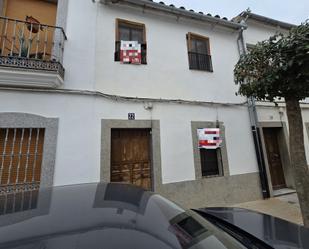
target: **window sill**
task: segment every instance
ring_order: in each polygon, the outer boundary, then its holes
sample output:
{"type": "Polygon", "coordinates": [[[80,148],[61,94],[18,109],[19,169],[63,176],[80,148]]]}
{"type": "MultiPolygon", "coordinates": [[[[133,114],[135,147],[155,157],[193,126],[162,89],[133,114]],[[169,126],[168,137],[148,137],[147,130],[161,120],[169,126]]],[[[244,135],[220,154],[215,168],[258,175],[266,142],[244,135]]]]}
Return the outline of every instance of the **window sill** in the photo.
{"type": "Polygon", "coordinates": [[[146,63],[148,62],[139,64],[129,63],[122,63],[118,60],[113,61],[116,62],[120,63],[118,64],[129,65],[146,65],[149,63],[146,63]]]}
{"type": "Polygon", "coordinates": [[[224,175],[212,175],[210,176],[202,176],[202,180],[203,179],[215,178],[224,177],[224,175]]]}
{"type": "Polygon", "coordinates": [[[204,72],[213,73],[214,71],[213,70],[209,70],[197,69],[189,68],[189,70],[196,71],[204,72]]]}

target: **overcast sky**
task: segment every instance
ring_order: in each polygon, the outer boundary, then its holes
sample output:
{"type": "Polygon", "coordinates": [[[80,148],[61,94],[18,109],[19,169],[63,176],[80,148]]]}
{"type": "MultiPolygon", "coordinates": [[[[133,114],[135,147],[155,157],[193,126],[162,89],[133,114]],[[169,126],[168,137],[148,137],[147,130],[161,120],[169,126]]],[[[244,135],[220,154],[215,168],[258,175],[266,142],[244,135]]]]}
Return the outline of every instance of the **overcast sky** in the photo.
{"type": "MultiPolygon", "coordinates": [[[[187,9],[192,9],[196,11],[201,11],[205,13],[210,13],[213,15],[219,14],[222,17],[232,18],[248,8],[250,8],[252,12],[258,14],[282,21],[291,23],[295,24],[299,24],[309,18],[309,0],[162,0],[167,4],[173,4],[177,7],[183,6],[187,9]]],[[[159,0],[155,0],[156,2],[161,1],[159,0]]]]}

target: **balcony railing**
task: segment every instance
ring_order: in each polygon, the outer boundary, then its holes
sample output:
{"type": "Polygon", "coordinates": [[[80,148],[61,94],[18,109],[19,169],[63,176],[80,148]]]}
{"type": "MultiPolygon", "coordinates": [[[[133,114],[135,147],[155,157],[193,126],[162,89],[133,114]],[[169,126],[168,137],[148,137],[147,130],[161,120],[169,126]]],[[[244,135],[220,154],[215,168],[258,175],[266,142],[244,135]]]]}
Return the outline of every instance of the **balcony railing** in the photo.
{"type": "Polygon", "coordinates": [[[39,23],[30,19],[26,21],[18,20],[5,17],[0,17],[0,67],[7,67],[37,70],[50,71],[57,72],[63,80],[64,76],[64,69],[62,65],[64,48],[64,43],[67,38],[63,28],[59,27],[42,24],[39,23]]]}
{"type": "Polygon", "coordinates": [[[213,72],[212,62],[211,57],[211,55],[204,54],[193,52],[188,52],[189,58],[189,67],[190,69],[206,71],[213,72]]]}

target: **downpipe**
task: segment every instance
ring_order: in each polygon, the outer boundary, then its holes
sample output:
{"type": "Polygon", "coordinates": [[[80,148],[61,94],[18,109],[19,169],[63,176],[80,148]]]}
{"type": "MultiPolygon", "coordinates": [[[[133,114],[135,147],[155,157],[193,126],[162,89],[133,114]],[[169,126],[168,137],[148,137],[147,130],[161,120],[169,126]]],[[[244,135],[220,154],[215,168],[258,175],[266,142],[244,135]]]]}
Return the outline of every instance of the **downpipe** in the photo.
{"type": "MultiPolygon", "coordinates": [[[[255,101],[254,97],[249,97],[248,99],[247,97],[249,115],[250,119],[251,129],[253,137],[255,149],[257,160],[261,185],[262,191],[262,195],[264,199],[269,198],[270,194],[268,182],[267,178],[265,162],[263,154],[263,150],[261,140],[261,130],[258,124],[258,116],[257,114],[255,101]]],[[[244,41],[243,34],[244,28],[241,28],[240,31],[238,40],[238,44],[239,54],[242,55],[247,53],[246,46],[244,41]]]]}

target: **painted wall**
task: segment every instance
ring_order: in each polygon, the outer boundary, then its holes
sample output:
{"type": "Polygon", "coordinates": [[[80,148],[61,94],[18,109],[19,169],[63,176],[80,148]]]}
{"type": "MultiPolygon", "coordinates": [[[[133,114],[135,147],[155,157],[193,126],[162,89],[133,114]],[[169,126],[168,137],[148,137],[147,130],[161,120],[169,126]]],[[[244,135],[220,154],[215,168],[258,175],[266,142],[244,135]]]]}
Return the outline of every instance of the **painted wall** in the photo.
{"type": "MultiPolygon", "coordinates": [[[[237,89],[233,81],[233,67],[239,57],[236,40],[238,35],[235,31],[204,25],[197,23],[151,13],[144,14],[139,10],[111,8],[91,1],[76,0],[68,2],[66,29],[68,39],[65,45],[63,64],[66,70],[64,88],[86,90],[95,90],[118,95],[161,98],[177,98],[221,102],[244,102],[244,98],[234,96],[237,89]],[[114,62],[115,28],[115,21],[117,17],[145,23],[147,29],[148,65],[122,65],[118,62],[114,62]],[[202,72],[189,70],[187,52],[186,35],[189,31],[209,37],[213,61],[214,73],[202,72]]],[[[56,186],[61,185],[94,182],[100,181],[101,131],[101,119],[127,119],[128,112],[134,112],[138,120],[160,119],[162,179],[168,194],[174,193],[173,182],[186,182],[191,186],[189,190],[194,192],[195,174],[191,125],[191,121],[209,121],[214,122],[218,119],[225,124],[226,141],[230,175],[234,176],[233,186],[240,182],[239,188],[247,189],[246,181],[238,181],[238,177],[245,178],[247,173],[252,173],[255,180],[252,185],[255,191],[250,198],[258,199],[260,191],[257,174],[258,170],[249,121],[248,109],[244,106],[237,107],[233,106],[225,107],[164,103],[155,103],[152,111],[145,110],[143,103],[116,101],[92,96],[52,93],[0,91],[0,112],[15,112],[30,113],[53,118],[59,118],[59,127],[54,182],[56,186]]],[[[221,177],[222,192],[226,191],[226,195],[222,195],[221,201],[235,201],[234,195],[228,194],[229,177],[221,177]]],[[[203,186],[202,180],[196,184],[203,186]]],[[[212,179],[218,183],[217,178],[212,179]]]]}
{"type": "MultiPolygon", "coordinates": [[[[204,27],[196,23],[177,22],[173,19],[163,16],[161,21],[151,13],[146,15],[138,11],[130,10],[122,11],[99,4],[78,0],[69,2],[66,33],[68,37],[65,48],[64,65],[66,72],[64,88],[98,90],[102,92],[143,97],[144,96],[174,98],[178,97],[214,101],[228,101],[242,102],[242,98],[235,97],[235,87],[232,78],[233,61],[237,60],[238,56],[237,47],[235,42],[237,35],[230,30],[222,30],[211,31],[209,27],[204,27]],[[124,65],[114,62],[115,17],[146,23],[148,47],[148,65],[144,66],[124,65]],[[185,34],[190,31],[210,36],[215,73],[189,71],[188,64],[185,34]],[[170,45],[174,48],[174,43],[178,46],[173,53],[168,52],[160,39],[160,33],[165,35],[170,45]],[[183,58],[173,63],[161,59],[165,54],[170,58],[183,58]],[[222,54],[226,54],[231,60],[222,59],[222,54]],[[82,9],[83,19],[79,18],[82,9]],[[126,78],[133,79],[127,83],[126,78]],[[174,32],[168,35],[168,31],[174,32]]],[[[226,124],[228,139],[227,143],[231,175],[256,172],[257,168],[247,112],[246,108],[233,109],[234,107],[223,109],[210,108],[169,104],[156,104],[152,112],[146,111],[141,104],[111,102],[97,98],[62,95],[49,97],[56,100],[48,100],[42,96],[37,98],[47,101],[46,107],[50,101],[58,104],[45,113],[40,108],[36,111],[47,116],[56,116],[60,118],[59,143],[57,158],[55,185],[71,183],[99,181],[101,136],[100,131],[100,119],[127,119],[127,112],[135,112],[138,119],[159,119],[161,123],[161,138],[162,178],[164,183],[191,180],[195,180],[191,131],[191,121],[215,121],[217,117],[226,124]],[[80,151],[81,147],[85,147],[85,152],[77,155],[75,151],[80,151]],[[74,167],[85,164],[90,166],[84,167],[74,167]],[[91,132],[82,132],[85,128],[91,132]]],[[[30,113],[32,108],[26,108],[30,113]]]]}
{"type": "Polygon", "coordinates": [[[96,22],[97,4],[94,4],[92,1],[76,0],[68,2],[68,7],[66,27],[66,32],[68,39],[65,44],[63,65],[66,70],[64,88],[94,90],[95,74],[95,59],[96,51],[95,53],[96,22]]]}
{"type": "Polygon", "coordinates": [[[136,112],[136,119],[153,119],[160,120],[161,134],[161,158],[163,183],[167,183],[184,181],[195,180],[191,127],[191,121],[215,121],[217,117],[226,126],[226,140],[230,171],[230,175],[244,174],[258,171],[246,107],[232,108],[214,108],[173,104],[154,104],[154,108],[151,112],[144,109],[143,103],[119,102],[87,96],[52,94],[48,93],[44,94],[28,93],[0,92],[1,103],[0,112],[25,112],[50,117],[59,118],[59,127],[54,184],[59,185],[78,183],[99,181],[100,173],[101,123],[101,119],[127,119],[128,112],[136,112]]]}
{"type": "MultiPolygon", "coordinates": [[[[28,32],[30,31],[23,22],[16,23],[13,21],[9,21],[6,26],[6,23],[1,21],[0,26],[1,33],[6,33],[7,37],[5,40],[1,39],[1,44],[4,44],[3,54],[5,55],[10,54],[12,48],[14,54],[19,54],[21,41],[24,39],[26,48],[31,46],[30,55],[36,53],[36,50],[43,55],[44,51],[49,59],[52,52],[53,40],[56,32],[54,28],[47,28],[43,27],[42,30],[37,33],[28,32]],[[13,40],[15,36],[17,40],[13,40]],[[44,42],[47,37],[46,44],[44,42]]],[[[3,15],[12,19],[16,19],[22,21],[26,21],[26,16],[30,16],[38,20],[42,24],[53,26],[55,27],[57,11],[57,4],[49,2],[38,0],[7,0],[3,2],[3,15]]]]}
{"type": "Polygon", "coordinates": [[[26,15],[31,16],[32,16],[40,21],[41,23],[50,25],[54,26],[56,22],[56,20],[57,4],[39,0],[7,0],[5,3],[5,16],[9,17],[14,19],[25,20],[26,16],[26,15]]]}
{"type": "Polygon", "coordinates": [[[251,44],[253,45],[260,41],[266,40],[267,39],[271,36],[276,35],[274,34],[281,33],[286,34],[288,31],[279,27],[263,24],[259,22],[252,20],[248,19],[246,23],[247,23],[248,27],[244,32],[244,37],[246,44],[251,44]]]}
{"type": "Polygon", "coordinates": [[[238,32],[232,30],[218,27],[212,27],[208,24],[196,22],[181,18],[177,20],[176,16],[169,16],[156,12],[154,13],[140,9],[132,9],[129,7],[120,7],[98,4],[96,55],[96,89],[106,93],[131,96],[162,98],[175,98],[195,100],[222,101],[220,102],[243,102],[243,98],[235,96],[236,87],[233,81],[233,68],[239,57],[236,40],[237,40],[238,32]],[[124,65],[119,62],[114,62],[115,42],[115,18],[120,18],[146,24],[147,53],[147,65],[124,65]],[[191,32],[209,37],[214,72],[212,73],[201,71],[189,70],[188,56],[186,36],[187,32],[191,32]]]}

